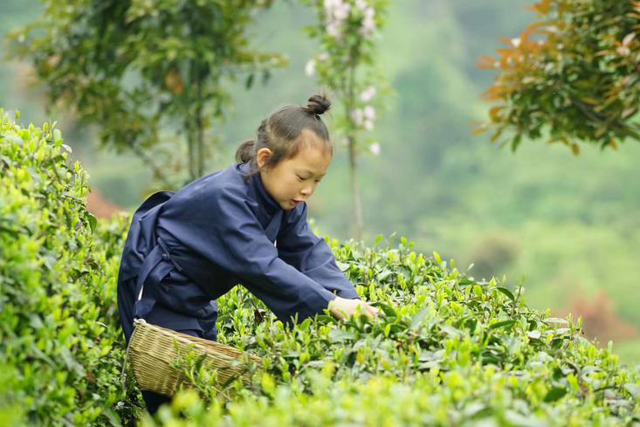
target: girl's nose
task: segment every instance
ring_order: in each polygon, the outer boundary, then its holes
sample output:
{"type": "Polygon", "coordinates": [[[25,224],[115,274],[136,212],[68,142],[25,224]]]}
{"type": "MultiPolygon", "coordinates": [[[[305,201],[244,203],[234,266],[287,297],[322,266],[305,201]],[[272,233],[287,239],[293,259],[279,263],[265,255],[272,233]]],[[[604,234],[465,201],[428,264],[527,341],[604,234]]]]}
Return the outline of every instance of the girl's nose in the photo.
{"type": "Polygon", "coordinates": [[[301,194],[305,197],[309,197],[313,192],[313,189],[310,187],[306,187],[308,188],[304,188],[301,190],[301,194]]]}

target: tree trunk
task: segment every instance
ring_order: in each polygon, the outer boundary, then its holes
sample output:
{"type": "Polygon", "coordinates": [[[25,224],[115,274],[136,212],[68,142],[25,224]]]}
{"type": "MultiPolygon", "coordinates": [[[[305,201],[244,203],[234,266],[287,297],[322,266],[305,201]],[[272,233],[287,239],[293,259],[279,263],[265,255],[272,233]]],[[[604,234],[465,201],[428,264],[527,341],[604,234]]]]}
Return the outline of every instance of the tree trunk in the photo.
{"type": "Polygon", "coordinates": [[[362,210],[360,196],[357,174],[355,144],[355,139],[352,135],[348,136],[349,156],[349,167],[351,186],[353,207],[354,211],[354,238],[359,241],[362,240],[363,226],[362,210]]]}
{"type": "Polygon", "coordinates": [[[204,131],[202,121],[202,107],[200,106],[197,111],[196,120],[196,127],[195,131],[196,133],[196,137],[195,144],[197,148],[196,151],[197,155],[195,168],[196,174],[195,180],[201,177],[204,175],[204,160],[205,156],[204,137],[203,139],[204,131]]]}
{"type": "Polygon", "coordinates": [[[354,215],[353,234],[356,240],[362,240],[363,228],[363,221],[359,187],[357,178],[356,147],[356,129],[353,120],[353,109],[355,97],[354,91],[355,77],[355,65],[350,65],[346,102],[346,108],[348,128],[347,133],[347,137],[349,153],[349,167],[351,186],[354,215]]]}

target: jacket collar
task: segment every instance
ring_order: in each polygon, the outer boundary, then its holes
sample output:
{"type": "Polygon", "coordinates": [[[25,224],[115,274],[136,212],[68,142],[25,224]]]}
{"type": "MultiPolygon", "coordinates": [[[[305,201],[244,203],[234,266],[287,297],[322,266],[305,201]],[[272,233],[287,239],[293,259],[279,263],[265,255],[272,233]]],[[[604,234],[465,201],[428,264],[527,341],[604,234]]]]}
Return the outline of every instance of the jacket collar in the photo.
{"type": "MultiPolygon", "coordinates": [[[[271,215],[282,209],[275,199],[269,194],[264,186],[263,182],[259,173],[252,175],[247,181],[247,184],[252,188],[259,204],[271,215]]],[[[252,166],[248,163],[238,165],[243,175],[249,174],[252,166]]]]}

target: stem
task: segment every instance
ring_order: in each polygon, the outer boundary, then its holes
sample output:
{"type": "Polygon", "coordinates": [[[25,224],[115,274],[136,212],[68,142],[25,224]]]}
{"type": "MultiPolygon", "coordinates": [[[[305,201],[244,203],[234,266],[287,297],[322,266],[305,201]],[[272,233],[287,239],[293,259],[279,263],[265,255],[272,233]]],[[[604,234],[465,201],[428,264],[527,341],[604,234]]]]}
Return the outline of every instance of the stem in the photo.
{"type": "Polygon", "coordinates": [[[197,174],[196,179],[204,175],[204,159],[205,155],[204,150],[204,133],[202,115],[203,110],[202,89],[202,80],[200,76],[198,76],[197,85],[197,105],[195,119],[195,127],[196,139],[195,143],[197,146],[196,172],[197,174]]]}
{"type": "Polygon", "coordinates": [[[348,136],[349,146],[349,164],[352,196],[354,211],[354,235],[357,240],[362,240],[362,227],[363,229],[362,211],[357,174],[357,169],[355,147],[355,139],[352,135],[348,136]]]}
{"type": "Polygon", "coordinates": [[[188,156],[188,164],[189,178],[192,182],[195,178],[194,168],[195,160],[195,152],[194,136],[193,125],[191,117],[187,116],[185,120],[187,131],[188,156]]]}
{"type": "Polygon", "coordinates": [[[350,66],[349,71],[349,75],[348,92],[346,100],[347,119],[348,127],[347,135],[349,154],[349,169],[351,185],[352,197],[354,212],[354,235],[357,240],[362,240],[363,225],[361,201],[357,176],[356,150],[356,143],[355,130],[352,119],[352,115],[354,102],[354,91],[355,67],[356,61],[354,60],[350,66]]]}

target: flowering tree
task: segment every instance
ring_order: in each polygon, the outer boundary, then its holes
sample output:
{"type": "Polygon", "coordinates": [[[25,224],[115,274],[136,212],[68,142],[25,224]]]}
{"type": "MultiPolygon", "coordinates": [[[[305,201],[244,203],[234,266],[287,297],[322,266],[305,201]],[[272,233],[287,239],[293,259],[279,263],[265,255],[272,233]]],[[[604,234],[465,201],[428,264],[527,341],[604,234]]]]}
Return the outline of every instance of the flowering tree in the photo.
{"type": "Polygon", "coordinates": [[[319,83],[327,88],[338,97],[344,110],[336,118],[336,133],[342,136],[348,150],[350,176],[354,214],[354,236],[361,240],[363,227],[362,212],[357,175],[357,155],[362,146],[367,146],[374,155],[380,154],[380,145],[372,139],[370,132],[374,129],[376,118],[376,109],[380,110],[384,96],[388,94],[385,80],[375,66],[376,39],[384,22],[383,18],[387,5],[387,0],[301,0],[304,4],[311,5],[317,13],[317,22],[306,30],[311,37],[318,40],[320,44],[320,51],[306,64],[306,73],[310,76],[316,76],[319,83]]]}
{"type": "Polygon", "coordinates": [[[140,157],[154,172],[155,177],[167,188],[202,176],[213,138],[210,132],[213,120],[223,120],[225,108],[232,101],[225,84],[243,74],[247,79],[247,86],[252,85],[254,73],[268,76],[270,69],[285,64],[280,55],[257,52],[250,49],[246,30],[253,22],[256,12],[271,5],[272,0],[212,0],[186,1],[104,0],[93,2],[46,0],[44,17],[11,35],[14,56],[30,59],[40,81],[45,83],[50,103],[58,106],[72,108],[81,120],[98,126],[102,144],[121,151],[128,150],[140,157]],[[165,153],[166,161],[159,164],[159,144],[168,140],[186,143],[189,175],[178,174],[182,169],[180,144],[170,144],[165,153]]]}
{"type": "Polygon", "coordinates": [[[640,141],[640,126],[637,113],[640,105],[640,41],[636,34],[640,26],[640,2],[627,0],[606,1],[594,0],[541,0],[530,9],[540,18],[517,38],[503,40],[508,46],[498,50],[499,58],[486,57],[480,58],[479,68],[500,70],[495,84],[486,91],[485,98],[497,104],[489,110],[489,123],[481,123],[475,133],[492,128],[494,143],[506,131],[510,132],[510,141],[515,151],[523,136],[534,139],[543,137],[543,131],[547,131],[550,142],[560,141],[570,147],[576,155],[580,152],[576,140],[616,149],[617,144],[628,137],[640,141]]]}

